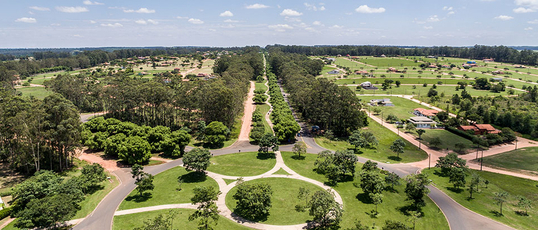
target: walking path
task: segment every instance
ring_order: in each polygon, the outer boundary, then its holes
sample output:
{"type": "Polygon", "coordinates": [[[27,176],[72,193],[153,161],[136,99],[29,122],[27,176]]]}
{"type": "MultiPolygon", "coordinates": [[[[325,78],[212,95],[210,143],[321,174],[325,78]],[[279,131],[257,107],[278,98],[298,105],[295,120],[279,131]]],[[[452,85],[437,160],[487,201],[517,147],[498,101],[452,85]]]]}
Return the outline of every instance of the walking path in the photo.
{"type": "Polygon", "coordinates": [[[244,114],[242,118],[242,125],[239,137],[238,136],[238,141],[248,141],[249,139],[249,134],[251,129],[253,112],[255,109],[256,105],[255,105],[253,100],[255,87],[255,83],[254,81],[250,81],[250,87],[248,95],[244,105],[244,114]]]}

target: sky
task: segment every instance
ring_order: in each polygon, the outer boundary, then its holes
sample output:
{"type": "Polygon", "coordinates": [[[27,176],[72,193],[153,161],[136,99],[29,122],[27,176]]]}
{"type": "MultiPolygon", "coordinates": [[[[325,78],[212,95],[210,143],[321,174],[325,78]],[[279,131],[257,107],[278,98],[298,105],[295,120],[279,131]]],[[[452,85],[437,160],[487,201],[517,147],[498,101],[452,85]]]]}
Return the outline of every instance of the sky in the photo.
{"type": "Polygon", "coordinates": [[[538,0],[453,0],[449,1],[431,0],[330,0],[322,1],[288,0],[284,1],[240,0],[156,0],[152,1],[128,0],[23,0],[15,1],[1,0],[2,12],[0,16],[0,48],[45,48],[112,47],[179,46],[203,46],[222,47],[256,45],[263,46],[273,44],[298,45],[385,45],[446,46],[497,45],[518,46],[523,45],[538,46],[538,0]]]}

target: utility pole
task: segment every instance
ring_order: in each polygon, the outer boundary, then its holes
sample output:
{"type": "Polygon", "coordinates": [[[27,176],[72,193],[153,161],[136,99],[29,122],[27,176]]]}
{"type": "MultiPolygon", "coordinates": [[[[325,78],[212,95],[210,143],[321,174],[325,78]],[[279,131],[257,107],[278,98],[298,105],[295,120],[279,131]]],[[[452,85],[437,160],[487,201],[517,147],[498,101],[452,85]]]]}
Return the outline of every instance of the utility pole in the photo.
{"type": "Polygon", "coordinates": [[[427,154],[429,155],[428,159],[429,157],[429,164],[428,169],[430,169],[431,163],[431,153],[427,154]]]}
{"type": "Polygon", "coordinates": [[[516,136],[516,138],[515,142],[516,140],[515,145],[515,150],[517,150],[517,145],[518,141],[516,136]]]}

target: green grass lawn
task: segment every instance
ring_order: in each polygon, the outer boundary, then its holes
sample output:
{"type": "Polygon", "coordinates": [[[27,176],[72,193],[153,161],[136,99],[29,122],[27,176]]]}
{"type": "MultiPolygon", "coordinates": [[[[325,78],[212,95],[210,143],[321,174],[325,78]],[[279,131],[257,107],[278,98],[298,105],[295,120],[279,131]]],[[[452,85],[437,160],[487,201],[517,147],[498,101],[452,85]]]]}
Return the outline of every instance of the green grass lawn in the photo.
{"type": "Polygon", "coordinates": [[[432,84],[438,84],[439,80],[444,84],[456,84],[459,82],[467,82],[470,86],[470,82],[474,82],[474,79],[466,80],[468,79],[458,79],[442,78],[443,79],[432,78],[389,78],[387,74],[387,78],[357,78],[339,79],[334,82],[339,85],[348,84],[359,84],[366,81],[370,82],[374,84],[379,84],[383,83],[386,79],[393,80],[393,89],[396,85],[395,84],[396,81],[400,81],[401,84],[425,84],[423,83],[432,84]]]}
{"type": "Polygon", "coordinates": [[[212,186],[218,189],[218,185],[211,177],[199,177],[195,172],[187,172],[183,167],[174,167],[155,176],[154,181],[155,190],[151,191],[147,191],[146,194],[152,194],[149,196],[139,196],[137,190],[133,190],[120,205],[118,210],[123,210],[144,207],[168,204],[191,203],[190,198],[194,195],[193,190],[196,186],[212,186]],[[181,186],[181,191],[178,191],[179,186],[178,179],[181,175],[183,182],[181,186]]]}
{"type": "MultiPolygon", "coordinates": [[[[397,192],[383,191],[383,203],[378,206],[378,216],[374,217],[370,216],[370,211],[375,209],[375,205],[371,204],[369,200],[366,199],[364,194],[361,189],[354,186],[352,181],[338,183],[334,188],[341,196],[344,202],[344,212],[341,224],[342,229],[350,228],[354,226],[355,221],[359,220],[364,224],[370,226],[383,226],[386,220],[397,220],[406,223],[409,227],[410,223],[406,221],[408,217],[404,211],[410,203],[406,200],[406,196],[404,192],[405,184],[402,180],[402,185],[394,187],[397,192]]],[[[444,216],[437,206],[428,198],[426,198],[426,206],[421,210],[424,214],[416,223],[416,229],[450,229],[444,216]]],[[[324,175],[318,174],[314,171],[314,162],[317,157],[317,154],[306,154],[304,161],[292,158],[293,153],[289,152],[283,152],[282,155],[287,166],[301,175],[323,182],[327,181],[324,175]]],[[[362,164],[358,163],[356,167],[357,173],[363,165],[362,164]]]]}
{"type": "MultiPolygon", "coordinates": [[[[357,91],[355,86],[348,86],[357,94],[371,94],[408,95],[415,95],[422,96],[426,95],[432,86],[430,83],[427,87],[423,87],[423,85],[414,85],[416,86],[408,85],[403,85],[399,87],[394,86],[393,84],[392,89],[382,90],[380,85],[375,85],[380,89],[376,90],[363,90],[357,91]]],[[[470,87],[465,88],[469,94],[474,97],[479,96],[489,96],[508,95],[508,91],[497,93],[487,90],[477,90],[470,87]]],[[[437,85],[436,90],[440,96],[443,92],[446,96],[450,96],[454,94],[461,94],[461,90],[456,91],[455,86],[451,86],[437,85]]],[[[515,94],[520,94],[525,92],[519,91],[515,91],[515,94]]]]}
{"type": "MultiPolygon", "coordinates": [[[[466,149],[471,148],[474,146],[472,141],[455,134],[443,129],[425,129],[426,132],[422,135],[422,139],[421,142],[431,147],[433,147],[428,144],[433,138],[438,137],[441,139],[441,143],[438,148],[441,149],[448,149],[454,151],[456,150],[455,145],[457,143],[462,143],[464,144],[466,149]]],[[[414,132],[413,134],[417,137],[419,136],[414,132]]]]}
{"type": "MultiPolygon", "coordinates": [[[[299,190],[299,188],[304,187],[308,189],[312,194],[316,191],[323,190],[322,188],[310,183],[294,179],[280,178],[265,178],[244,182],[249,184],[266,183],[270,185],[273,191],[272,198],[272,206],[269,211],[269,215],[266,220],[259,221],[262,222],[260,223],[278,225],[288,225],[304,223],[308,220],[312,219],[308,214],[308,212],[297,212],[295,209],[295,205],[300,204],[304,204],[304,200],[299,200],[297,197],[299,190]]],[[[233,211],[236,206],[236,201],[233,197],[237,190],[237,187],[233,187],[226,197],[226,204],[228,208],[233,211]]]]}
{"type": "MultiPolygon", "coordinates": [[[[366,106],[372,113],[374,108],[380,108],[385,118],[390,114],[396,115],[399,119],[408,119],[417,115],[413,114],[414,109],[419,108],[429,109],[429,108],[407,99],[398,97],[385,97],[361,96],[357,97],[365,104],[369,102],[373,99],[382,99],[386,98],[391,100],[395,106],[366,106]]],[[[376,116],[381,117],[381,113],[376,116]]]]}
{"type": "Polygon", "coordinates": [[[270,109],[270,105],[266,104],[258,104],[257,106],[256,104],[256,109],[259,109],[263,116],[263,119],[262,119],[264,126],[266,134],[267,133],[273,133],[273,131],[270,126],[266,119],[265,120],[265,116],[270,109]]]}
{"type": "Polygon", "coordinates": [[[414,66],[418,66],[423,63],[418,62],[416,63],[413,61],[398,58],[394,58],[386,57],[388,58],[368,57],[361,57],[359,60],[360,62],[371,65],[376,66],[380,68],[387,67],[395,67],[414,66]]]}
{"type": "Polygon", "coordinates": [[[211,164],[207,170],[213,172],[224,175],[233,176],[253,176],[262,174],[268,171],[273,168],[276,163],[276,159],[270,158],[258,157],[258,152],[245,152],[241,153],[237,153],[212,157],[211,160],[211,164]]]}
{"type": "Polygon", "coordinates": [[[256,82],[255,85],[255,90],[263,90],[264,92],[267,91],[268,88],[267,87],[264,83],[260,83],[256,82]]]}
{"type": "MultiPolygon", "coordinates": [[[[434,168],[422,171],[429,175],[436,187],[440,189],[461,205],[471,210],[494,220],[504,223],[517,229],[535,229],[538,224],[538,211],[535,207],[528,210],[529,216],[521,216],[515,212],[521,210],[514,205],[517,204],[516,196],[523,196],[532,201],[534,207],[538,206],[538,182],[534,181],[505,175],[482,171],[471,170],[484,179],[489,180],[489,184],[487,188],[483,185],[480,186],[480,192],[473,194],[473,199],[468,199],[469,195],[469,191],[465,189],[458,190],[453,188],[452,184],[448,183],[449,178],[439,176],[440,169],[434,168]],[[500,192],[506,190],[510,195],[507,202],[503,204],[503,216],[496,215],[499,210],[499,205],[495,204],[492,198],[495,192],[500,192]]],[[[467,181],[471,180],[468,176],[467,181]]]]}
{"type": "MultiPolygon", "coordinates": [[[[119,216],[115,216],[113,222],[113,230],[128,230],[143,226],[145,220],[146,221],[152,219],[162,214],[167,215],[170,210],[160,210],[156,211],[153,211],[119,216]]],[[[198,219],[191,221],[188,220],[189,215],[190,215],[196,210],[186,209],[174,209],[175,214],[173,218],[172,225],[173,223],[172,229],[197,229],[198,223],[198,219]]],[[[216,230],[243,229],[250,229],[234,222],[222,216],[220,216],[216,226],[214,222],[210,222],[212,227],[216,230]]]]}
{"type": "Polygon", "coordinates": [[[526,147],[528,148],[523,148],[490,156],[484,158],[483,163],[484,165],[497,168],[501,168],[530,174],[537,175],[538,173],[538,147],[526,147]]]}
{"type": "MultiPolygon", "coordinates": [[[[367,158],[382,162],[397,163],[416,162],[427,158],[427,154],[422,150],[403,139],[406,144],[404,151],[404,153],[400,154],[401,160],[396,159],[396,154],[389,149],[390,145],[398,138],[397,134],[385,128],[378,123],[368,118],[369,124],[364,130],[372,132],[379,142],[377,149],[360,149],[364,152],[358,155],[358,156],[367,158]]],[[[323,137],[315,137],[316,141],[321,147],[335,151],[349,149],[354,147],[344,140],[336,141],[331,141],[323,137]]]]}
{"type": "Polygon", "coordinates": [[[44,88],[45,87],[23,87],[21,88],[17,88],[16,90],[17,92],[21,92],[23,97],[28,97],[32,96],[38,99],[43,99],[47,96],[53,94],[53,92],[44,88]]]}

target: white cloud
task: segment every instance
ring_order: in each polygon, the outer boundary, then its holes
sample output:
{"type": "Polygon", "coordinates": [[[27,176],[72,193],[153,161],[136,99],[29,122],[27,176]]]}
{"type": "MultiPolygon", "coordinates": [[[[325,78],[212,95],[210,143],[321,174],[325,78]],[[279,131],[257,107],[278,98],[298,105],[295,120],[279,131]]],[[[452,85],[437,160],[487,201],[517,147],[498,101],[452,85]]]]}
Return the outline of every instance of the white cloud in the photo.
{"type": "Polygon", "coordinates": [[[315,21],[311,24],[318,26],[319,26],[323,24],[319,21],[315,21]]]}
{"type": "Polygon", "coordinates": [[[22,17],[23,18],[19,18],[14,21],[16,22],[32,23],[36,23],[38,21],[34,18],[22,17]]]}
{"type": "Polygon", "coordinates": [[[317,5],[306,3],[304,3],[304,4],[307,9],[307,10],[320,11],[324,11],[326,8],[320,3],[321,6],[319,7],[315,6],[317,5]]]}
{"type": "Polygon", "coordinates": [[[96,21],[92,20],[88,21],[92,24],[98,23],[96,21]]]}
{"type": "Polygon", "coordinates": [[[534,29],[531,27],[527,27],[523,29],[526,31],[529,31],[534,29]]]}
{"type": "Polygon", "coordinates": [[[234,14],[230,11],[226,11],[222,13],[219,15],[222,17],[232,17],[233,15],[234,14]]]}
{"type": "Polygon", "coordinates": [[[505,15],[501,15],[494,18],[496,19],[505,21],[513,19],[513,18],[514,17],[505,15]]]}
{"type": "Polygon", "coordinates": [[[225,23],[236,23],[240,21],[229,19],[224,20],[225,23]]]}
{"type": "Polygon", "coordinates": [[[456,13],[454,11],[450,11],[450,13],[449,11],[447,15],[452,15],[456,13]]]}
{"type": "Polygon", "coordinates": [[[187,21],[190,23],[195,24],[203,24],[204,22],[202,20],[193,18],[191,18],[187,21]]]}
{"type": "Polygon", "coordinates": [[[329,28],[340,29],[344,27],[339,25],[338,25],[334,25],[329,28]]]}
{"type": "Polygon", "coordinates": [[[527,23],[532,24],[538,24],[538,19],[532,21],[528,21],[527,23]]]}
{"type": "Polygon", "coordinates": [[[385,8],[382,7],[378,8],[373,8],[369,7],[366,5],[362,5],[355,9],[356,12],[361,13],[381,13],[385,12],[385,8]]]}
{"type": "Polygon", "coordinates": [[[188,19],[188,17],[177,16],[176,18],[179,19],[188,19]]]}
{"type": "Polygon", "coordinates": [[[536,12],[536,10],[531,8],[528,8],[520,7],[512,10],[514,11],[512,12],[517,13],[527,13],[536,12]]]}
{"type": "Polygon", "coordinates": [[[444,6],[443,9],[445,11],[452,11],[453,9],[453,7],[444,6]]]}
{"type": "Polygon", "coordinates": [[[423,28],[427,30],[433,29],[433,27],[431,26],[424,26],[423,28]]]}
{"type": "Polygon", "coordinates": [[[268,27],[275,30],[279,32],[284,32],[284,31],[293,29],[293,27],[287,24],[279,24],[275,25],[269,25],[268,27]]]}
{"type": "Polygon", "coordinates": [[[150,19],[146,20],[141,19],[136,21],[135,22],[135,23],[143,25],[151,24],[155,25],[159,23],[155,20],[150,19]]]}
{"type": "Polygon", "coordinates": [[[72,7],[58,6],[60,7],[56,7],[56,11],[57,10],[61,12],[68,13],[78,13],[86,12],[90,11],[85,7],[76,6],[78,7],[72,7]]]}
{"type": "Polygon", "coordinates": [[[302,13],[295,11],[291,9],[285,9],[279,14],[282,16],[301,16],[302,14],[302,13]]]}
{"type": "Polygon", "coordinates": [[[261,4],[256,3],[256,4],[246,6],[245,8],[248,9],[260,9],[269,8],[269,6],[261,4]]]}
{"type": "Polygon", "coordinates": [[[44,7],[32,6],[28,8],[38,11],[50,11],[50,8],[44,7]]]}
{"type": "Polygon", "coordinates": [[[437,15],[432,15],[434,16],[430,16],[427,20],[427,22],[436,22],[440,21],[440,20],[437,15]]]}
{"type": "Polygon", "coordinates": [[[51,26],[60,26],[62,24],[56,23],[52,23],[51,26]]]}
{"type": "Polygon", "coordinates": [[[305,30],[308,31],[318,33],[319,33],[321,32],[315,29],[310,27],[306,27],[305,30]]]}
{"type": "Polygon", "coordinates": [[[84,37],[78,34],[75,34],[71,36],[73,36],[74,37],[81,38],[84,37]]]}
{"type": "Polygon", "coordinates": [[[127,9],[122,10],[126,13],[153,13],[157,12],[155,10],[151,10],[147,8],[141,8],[137,10],[127,9]]]}
{"type": "Polygon", "coordinates": [[[83,0],[83,4],[88,5],[104,5],[104,3],[98,2],[97,1],[93,2],[89,0],[85,0],[84,2],[83,0]]]}
{"type": "Polygon", "coordinates": [[[298,23],[296,22],[301,22],[302,20],[300,18],[296,17],[290,17],[286,16],[285,19],[286,21],[291,22],[298,23]]]}
{"type": "Polygon", "coordinates": [[[113,23],[115,24],[109,23],[107,24],[101,24],[101,26],[106,27],[110,27],[114,28],[123,27],[123,25],[119,23],[113,23]]]}

